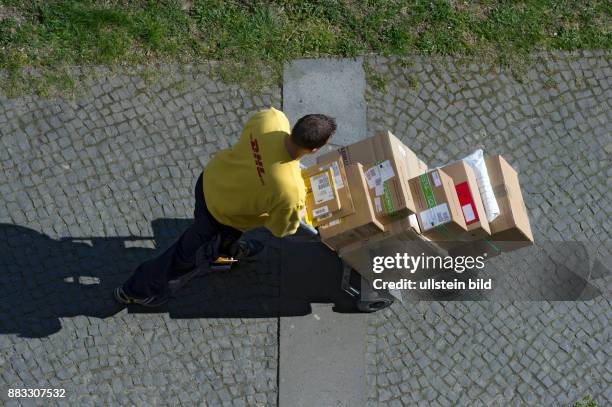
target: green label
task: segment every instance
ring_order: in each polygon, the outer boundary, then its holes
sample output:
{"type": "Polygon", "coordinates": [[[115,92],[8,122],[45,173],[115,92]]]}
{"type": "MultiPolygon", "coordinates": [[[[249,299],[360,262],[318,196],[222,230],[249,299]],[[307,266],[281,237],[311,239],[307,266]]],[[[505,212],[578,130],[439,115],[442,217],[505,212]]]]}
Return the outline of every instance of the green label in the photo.
{"type": "MultiPolygon", "coordinates": [[[[394,206],[391,191],[389,185],[389,181],[384,181],[383,184],[384,191],[381,197],[383,212],[388,216],[392,217],[397,216],[396,209],[394,206]]],[[[380,160],[374,163],[374,165],[378,165],[384,161],[380,160]]]]}
{"type": "MultiPolygon", "coordinates": [[[[428,172],[419,176],[419,182],[425,199],[427,204],[428,208],[434,208],[437,204],[429,181],[428,172]]],[[[450,233],[444,225],[437,225],[434,229],[448,238],[450,237],[450,233]]]]}
{"type": "Polygon", "coordinates": [[[396,217],[400,218],[399,214],[394,206],[390,187],[389,186],[389,182],[385,181],[383,184],[384,189],[384,193],[382,197],[383,209],[386,215],[392,218],[396,217]]]}
{"type": "Polygon", "coordinates": [[[428,208],[432,208],[432,207],[436,206],[436,201],[429,181],[428,174],[423,174],[419,176],[420,186],[427,204],[428,208]]]}

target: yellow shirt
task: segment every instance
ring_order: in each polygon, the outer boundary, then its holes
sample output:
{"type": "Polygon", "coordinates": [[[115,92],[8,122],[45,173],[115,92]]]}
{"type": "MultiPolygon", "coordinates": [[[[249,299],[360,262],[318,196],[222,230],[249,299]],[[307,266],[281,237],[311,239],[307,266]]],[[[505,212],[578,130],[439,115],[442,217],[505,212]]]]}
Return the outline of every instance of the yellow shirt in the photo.
{"type": "Polygon", "coordinates": [[[298,161],[291,158],[285,147],[285,140],[290,134],[289,121],[283,112],[272,108],[258,112],[248,120],[236,145],[220,152],[211,160],[204,171],[203,181],[205,201],[210,212],[216,220],[225,225],[244,231],[263,226],[269,229],[275,236],[280,237],[295,233],[299,225],[301,211],[304,207],[306,193],[298,161]]]}

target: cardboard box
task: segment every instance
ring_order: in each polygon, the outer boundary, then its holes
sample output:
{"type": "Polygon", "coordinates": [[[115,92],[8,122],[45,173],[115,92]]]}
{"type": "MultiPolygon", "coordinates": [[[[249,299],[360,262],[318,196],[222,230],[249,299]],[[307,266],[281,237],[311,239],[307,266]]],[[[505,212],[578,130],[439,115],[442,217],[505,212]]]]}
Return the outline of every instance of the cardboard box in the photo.
{"type": "Polygon", "coordinates": [[[366,239],[384,230],[384,226],[376,219],[373,206],[368,190],[363,167],[360,163],[345,166],[345,170],[354,208],[353,213],[323,225],[319,229],[321,240],[333,249],[337,250],[351,243],[366,239]]]}
{"type": "Polygon", "coordinates": [[[335,183],[333,173],[330,168],[321,169],[317,168],[310,168],[302,171],[302,176],[306,189],[306,208],[308,216],[314,226],[317,226],[331,217],[332,213],[340,211],[341,203],[335,183]]]}
{"type": "MultiPolygon", "coordinates": [[[[337,253],[342,257],[350,252],[356,251],[362,249],[370,249],[376,246],[381,242],[389,240],[398,241],[410,241],[417,240],[429,244],[431,241],[426,237],[421,235],[420,228],[416,215],[412,214],[408,217],[397,220],[385,226],[385,230],[362,240],[350,244],[340,249],[337,253]]],[[[446,251],[436,246],[431,247],[432,252],[443,255],[447,255],[446,251]]]]}
{"type": "Polygon", "coordinates": [[[339,250],[339,255],[345,263],[349,265],[367,280],[371,282],[375,279],[381,278],[385,281],[399,281],[403,278],[419,279],[427,276],[428,271],[435,272],[431,270],[420,270],[415,273],[410,273],[409,271],[396,269],[386,270],[382,273],[376,273],[373,269],[374,258],[379,256],[388,257],[395,257],[398,253],[401,257],[405,253],[411,256],[444,256],[449,255],[445,250],[432,242],[426,237],[420,235],[418,223],[415,215],[410,215],[410,217],[398,220],[386,226],[386,230],[368,239],[345,246],[339,250]]]}
{"type": "Polygon", "coordinates": [[[354,208],[344,165],[340,157],[336,159],[313,165],[302,171],[303,179],[324,171],[331,171],[334,186],[338,199],[338,205],[330,205],[325,208],[323,204],[317,205],[314,201],[314,197],[307,194],[306,201],[306,206],[309,217],[315,227],[335,220],[348,215],[354,213],[354,208]]]}
{"type": "Polygon", "coordinates": [[[516,250],[530,245],[534,242],[527,212],[522,195],[517,172],[512,168],[502,156],[498,155],[484,158],[489,176],[500,211],[500,215],[489,224],[491,231],[491,238],[484,238],[450,250],[450,255],[481,255],[486,254],[488,259],[504,252],[516,250]]]}
{"type": "Polygon", "coordinates": [[[448,165],[442,168],[443,172],[450,176],[455,186],[455,189],[461,210],[467,227],[467,240],[474,240],[491,235],[491,230],[487,220],[483,203],[479,191],[476,176],[473,170],[464,160],[448,165]]]}
{"type": "Polygon", "coordinates": [[[490,223],[492,241],[499,241],[522,242],[524,246],[530,245],[534,242],[527,211],[521,191],[518,174],[501,155],[496,155],[485,158],[485,162],[489,176],[498,205],[500,209],[500,215],[490,223]]]}
{"type": "Polygon", "coordinates": [[[442,169],[436,169],[413,179],[409,181],[411,191],[415,201],[417,218],[423,235],[435,242],[456,242],[466,237],[467,226],[461,210],[453,181],[442,169]]]}
{"type": "Polygon", "coordinates": [[[357,163],[363,164],[366,169],[368,177],[368,188],[371,194],[378,220],[383,224],[387,224],[399,219],[404,218],[416,210],[414,202],[408,182],[412,178],[422,174],[428,170],[425,163],[417,158],[416,154],[412,151],[390,132],[384,132],[323,155],[318,158],[318,162],[341,157],[345,165],[357,163]]]}

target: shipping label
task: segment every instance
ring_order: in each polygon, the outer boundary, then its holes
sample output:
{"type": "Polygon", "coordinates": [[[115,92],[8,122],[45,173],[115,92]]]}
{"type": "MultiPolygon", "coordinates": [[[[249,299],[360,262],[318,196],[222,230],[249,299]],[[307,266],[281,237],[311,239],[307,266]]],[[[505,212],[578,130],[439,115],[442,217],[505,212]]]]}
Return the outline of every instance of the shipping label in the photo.
{"type": "Polygon", "coordinates": [[[382,202],[380,197],[378,196],[376,196],[374,202],[375,200],[375,209],[377,213],[379,213],[383,211],[382,202]]]}
{"type": "Polygon", "coordinates": [[[339,162],[333,162],[333,163],[320,167],[320,170],[324,170],[328,168],[331,168],[334,180],[335,186],[338,190],[344,187],[344,185],[340,170],[338,163],[339,162]]]}
{"type": "Polygon", "coordinates": [[[469,224],[475,221],[476,217],[471,204],[467,204],[462,206],[462,210],[466,224],[469,224]]]}
{"type": "Polygon", "coordinates": [[[328,171],[325,172],[321,173],[310,177],[311,186],[313,193],[315,204],[319,204],[335,199],[334,188],[328,171]]]}
{"type": "Polygon", "coordinates": [[[325,214],[315,218],[317,222],[321,222],[332,217],[332,213],[330,212],[328,212],[325,214]]]}
{"type": "Polygon", "coordinates": [[[321,207],[312,209],[312,213],[313,217],[317,218],[317,220],[321,220],[321,217],[326,215],[329,214],[330,214],[331,217],[331,214],[327,205],[321,207]]]}
{"type": "Polygon", "coordinates": [[[369,189],[375,189],[375,196],[381,196],[385,194],[386,186],[386,181],[395,176],[390,160],[386,160],[371,167],[367,170],[365,174],[369,189]]]}
{"type": "Polygon", "coordinates": [[[420,214],[424,230],[427,231],[437,226],[450,222],[451,219],[449,209],[447,203],[443,203],[423,211],[420,214]]]}
{"type": "Polygon", "coordinates": [[[383,181],[380,172],[380,170],[378,166],[374,166],[370,168],[365,172],[365,174],[366,180],[369,188],[371,189],[376,188],[382,185],[383,181]]]}
{"type": "Polygon", "coordinates": [[[330,222],[319,226],[320,228],[324,229],[338,225],[341,223],[341,219],[339,218],[340,219],[336,219],[330,222]]]}
{"type": "Polygon", "coordinates": [[[384,182],[391,178],[395,176],[391,162],[388,160],[385,161],[377,165],[379,169],[379,172],[383,182],[384,182]]]}
{"type": "Polygon", "coordinates": [[[382,183],[377,185],[376,184],[375,191],[375,196],[378,197],[384,194],[385,190],[384,185],[384,183],[382,183]]]}
{"type": "Polygon", "coordinates": [[[341,223],[341,219],[337,219],[328,223],[328,226],[332,226],[339,225],[341,223]]]}
{"type": "Polygon", "coordinates": [[[440,187],[442,185],[440,177],[438,171],[432,171],[431,174],[433,182],[436,187],[440,187]]]}

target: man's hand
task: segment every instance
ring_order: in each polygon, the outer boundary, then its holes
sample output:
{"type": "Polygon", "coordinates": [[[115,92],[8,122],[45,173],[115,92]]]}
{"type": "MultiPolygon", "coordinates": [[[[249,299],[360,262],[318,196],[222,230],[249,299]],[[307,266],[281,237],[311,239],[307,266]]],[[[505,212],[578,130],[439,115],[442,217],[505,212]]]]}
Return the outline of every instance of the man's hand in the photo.
{"type": "Polygon", "coordinates": [[[309,234],[314,235],[318,235],[318,231],[312,226],[307,223],[303,220],[301,221],[300,222],[300,228],[302,229],[309,234]]]}
{"type": "Polygon", "coordinates": [[[264,244],[258,240],[250,239],[245,239],[244,237],[234,242],[230,249],[230,256],[236,260],[240,260],[254,257],[264,249],[264,244]]]}

